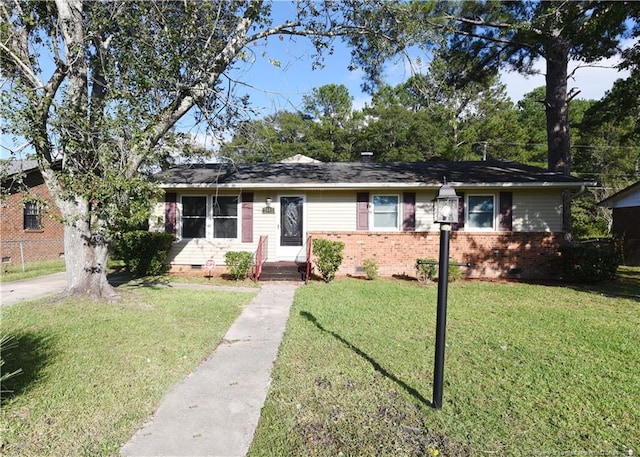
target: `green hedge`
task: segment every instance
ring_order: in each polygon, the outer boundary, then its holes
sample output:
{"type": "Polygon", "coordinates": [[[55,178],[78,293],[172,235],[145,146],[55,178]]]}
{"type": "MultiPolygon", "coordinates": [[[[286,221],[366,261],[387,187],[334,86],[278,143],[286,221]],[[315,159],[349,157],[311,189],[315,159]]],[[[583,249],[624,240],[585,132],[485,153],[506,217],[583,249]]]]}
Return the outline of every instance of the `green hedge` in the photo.
{"type": "Polygon", "coordinates": [[[167,260],[174,239],[174,235],[162,232],[136,231],[124,233],[116,245],[115,255],[123,261],[127,269],[133,277],[139,277],[159,275],[166,273],[169,269],[167,260]]]}
{"type": "Polygon", "coordinates": [[[562,263],[562,269],[566,280],[578,282],[594,282],[615,279],[617,270],[620,263],[621,254],[619,246],[616,242],[607,240],[589,243],[575,244],[567,245],[560,248],[562,263]]]}
{"type": "Polygon", "coordinates": [[[225,263],[228,273],[233,276],[237,280],[242,280],[246,279],[253,264],[253,255],[251,252],[241,251],[230,251],[225,254],[225,263]]]}
{"type": "Polygon", "coordinates": [[[324,239],[313,239],[313,253],[316,258],[315,263],[325,282],[331,282],[335,277],[335,275],[343,260],[344,243],[339,241],[332,241],[324,239]]]}

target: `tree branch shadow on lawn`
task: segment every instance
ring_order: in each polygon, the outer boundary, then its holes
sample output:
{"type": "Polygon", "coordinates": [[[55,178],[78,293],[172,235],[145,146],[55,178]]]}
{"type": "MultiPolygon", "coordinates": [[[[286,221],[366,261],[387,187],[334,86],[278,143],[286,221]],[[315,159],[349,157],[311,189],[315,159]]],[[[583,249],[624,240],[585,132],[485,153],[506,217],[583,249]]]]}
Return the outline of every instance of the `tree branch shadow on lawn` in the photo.
{"type": "Polygon", "coordinates": [[[2,383],[2,393],[0,402],[3,406],[6,401],[18,396],[28,389],[29,386],[37,381],[41,377],[41,372],[48,362],[53,356],[52,341],[53,335],[40,332],[35,333],[31,332],[22,332],[14,335],[16,343],[16,347],[3,352],[3,359],[5,363],[3,367],[3,373],[11,373],[17,370],[21,370],[20,372],[2,383]]]}
{"type": "Polygon", "coordinates": [[[400,387],[424,405],[431,407],[432,403],[423,396],[414,388],[410,386],[393,374],[388,371],[370,356],[347,340],[333,331],[325,329],[318,321],[314,315],[305,311],[301,311],[300,315],[315,326],[320,330],[332,336],[351,350],[371,364],[374,369],[381,374],[397,384],[400,387]]]}

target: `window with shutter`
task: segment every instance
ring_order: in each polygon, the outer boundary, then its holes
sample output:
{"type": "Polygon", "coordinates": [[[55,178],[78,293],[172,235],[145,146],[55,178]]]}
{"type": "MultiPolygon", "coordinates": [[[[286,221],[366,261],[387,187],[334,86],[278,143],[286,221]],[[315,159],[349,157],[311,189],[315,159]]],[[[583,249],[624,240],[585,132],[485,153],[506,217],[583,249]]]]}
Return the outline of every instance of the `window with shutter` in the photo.
{"type": "Polygon", "coordinates": [[[357,215],[356,226],[357,230],[365,230],[365,231],[369,229],[369,192],[357,192],[357,215]]]}
{"type": "Polygon", "coordinates": [[[176,229],[177,215],[176,211],[177,195],[176,193],[165,193],[165,232],[169,233],[176,234],[176,229]]]}
{"type": "Polygon", "coordinates": [[[499,202],[500,215],[499,216],[499,231],[512,231],[512,192],[500,192],[499,197],[500,201],[499,202]]]}
{"type": "Polygon", "coordinates": [[[219,196],[213,200],[213,238],[238,238],[238,197],[234,196],[219,196]]]}
{"type": "Polygon", "coordinates": [[[254,197],[253,193],[247,192],[242,193],[242,242],[250,243],[253,242],[253,201],[254,197]]]}
{"type": "Polygon", "coordinates": [[[376,230],[398,230],[399,224],[399,195],[373,195],[372,201],[373,205],[373,228],[376,230]]]}
{"type": "Polygon", "coordinates": [[[206,214],[207,200],[205,196],[182,196],[182,223],[181,232],[182,238],[206,238],[206,214]]]}
{"type": "Polygon", "coordinates": [[[465,226],[465,196],[464,192],[457,192],[459,197],[458,212],[458,223],[452,225],[453,230],[462,230],[465,226]]]}
{"type": "Polygon", "coordinates": [[[403,231],[415,231],[416,227],[415,209],[416,199],[416,192],[405,192],[403,195],[403,231]]]}
{"type": "Polygon", "coordinates": [[[467,210],[467,214],[465,226],[470,229],[477,230],[495,230],[495,212],[494,195],[468,195],[466,203],[467,210]]]}

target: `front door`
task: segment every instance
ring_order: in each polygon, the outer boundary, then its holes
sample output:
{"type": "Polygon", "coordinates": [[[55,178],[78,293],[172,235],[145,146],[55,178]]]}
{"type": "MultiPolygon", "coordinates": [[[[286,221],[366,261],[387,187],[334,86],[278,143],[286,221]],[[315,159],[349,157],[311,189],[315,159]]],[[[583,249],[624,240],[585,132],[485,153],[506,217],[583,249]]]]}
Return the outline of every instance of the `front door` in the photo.
{"type": "Polygon", "coordinates": [[[303,249],[304,241],[304,197],[300,196],[280,196],[280,242],[279,257],[283,260],[301,260],[300,255],[303,259],[307,256],[303,249]]]}

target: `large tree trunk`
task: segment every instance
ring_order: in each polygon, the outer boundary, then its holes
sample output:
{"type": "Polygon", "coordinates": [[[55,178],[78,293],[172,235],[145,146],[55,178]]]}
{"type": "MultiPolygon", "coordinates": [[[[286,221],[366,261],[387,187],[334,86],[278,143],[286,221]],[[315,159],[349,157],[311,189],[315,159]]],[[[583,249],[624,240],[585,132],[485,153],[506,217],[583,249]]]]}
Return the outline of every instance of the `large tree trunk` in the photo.
{"type": "Polygon", "coordinates": [[[546,48],[546,116],[548,143],[548,170],[570,174],[571,163],[570,158],[570,141],[568,111],[567,73],[570,43],[561,38],[557,38],[546,48]]]}
{"type": "Polygon", "coordinates": [[[85,201],[77,200],[73,202],[67,201],[58,203],[65,221],[64,230],[64,242],[67,283],[66,296],[78,295],[87,296],[97,300],[105,300],[112,301],[117,299],[118,295],[107,279],[108,242],[91,221],[89,213],[89,204],[85,201]]]}
{"type": "MultiPolygon", "coordinates": [[[[560,37],[556,37],[546,49],[546,115],[548,146],[548,167],[549,171],[561,172],[566,175],[570,175],[571,165],[570,140],[568,106],[568,95],[567,86],[569,50],[571,45],[568,41],[560,37]]],[[[566,241],[573,241],[573,235],[571,205],[573,194],[569,191],[563,191],[563,230],[566,241]]]]}

